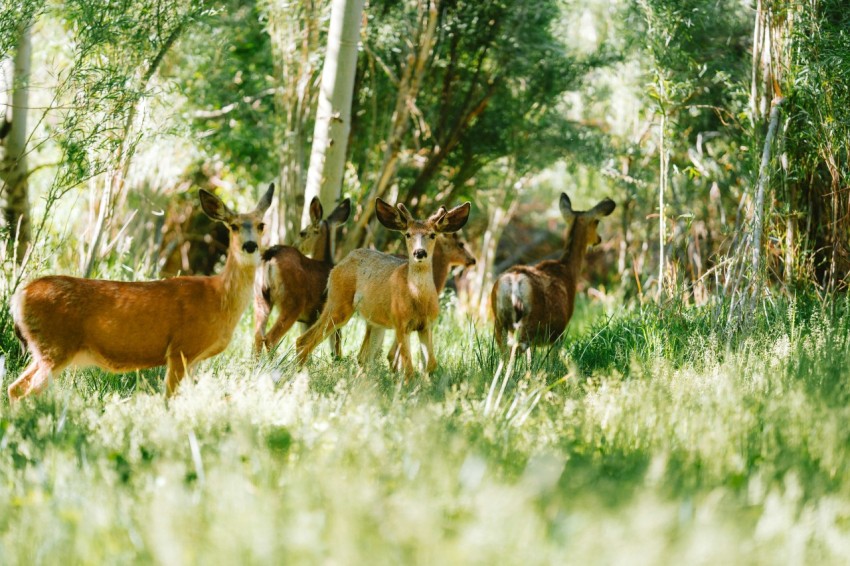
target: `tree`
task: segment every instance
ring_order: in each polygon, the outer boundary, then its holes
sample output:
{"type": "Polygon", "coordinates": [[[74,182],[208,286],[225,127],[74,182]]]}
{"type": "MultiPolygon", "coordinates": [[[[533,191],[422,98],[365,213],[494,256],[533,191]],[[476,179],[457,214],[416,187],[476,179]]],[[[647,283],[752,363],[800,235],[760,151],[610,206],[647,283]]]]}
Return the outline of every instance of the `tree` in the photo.
{"type": "MultiPolygon", "coordinates": [[[[364,42],[367,57],[362,61],[352,138],[355,166],[365,188],[364,202],[393,193],[415,209],[432,200],[457,198],[482,168],[511,154],[518,168],[539,168],[576,149],[579,127],[565,119],[559,105],[566,90],[578,88],[584,74],[604,63],[604,58],[575,59],[553,31],[562,6],[558,1],[450,0],[421,0],[404,2],[376,2],[370,5],[370,25],[364,42]],[[394,112],[375,119],[374,112],[381,108],[394,108],[394,112]]],[[[366,241],[373,208],[366,205],[346,240],[348,247],[358,247],[366,241]]]]}
{"type": "Polygon", "coordinates": [[[11,99],[11,119],[8,132],[4,140],[5,152],[0,170],[5,198],[3,215],[10,234],[8,245],[18,247],[13,251],[18,262],[22,260],[27,249],[32,240],[28,180],[29,172],[27,154],[27,114],[29,110],[29,82],[32,50],[31,35],[32,18],[26,18],[19,21],[17,45],[15,51],[13,71],[13,91],[11,99]]]}
{"type": "Polygon", "coordinates": [[[364,0],[334,0],[331,9],[331,19],[317,108],[312,149],[305,191],[305,205],[302,220],[302,225],[309,223],[309,208],[306,204],[312,201],[312,197],[318,196],[324,207],[330,210],[340,195],[343,175],[347,156],[348,138],[351,126],[351,110],[356,69],[361,17],[364,0]]]}

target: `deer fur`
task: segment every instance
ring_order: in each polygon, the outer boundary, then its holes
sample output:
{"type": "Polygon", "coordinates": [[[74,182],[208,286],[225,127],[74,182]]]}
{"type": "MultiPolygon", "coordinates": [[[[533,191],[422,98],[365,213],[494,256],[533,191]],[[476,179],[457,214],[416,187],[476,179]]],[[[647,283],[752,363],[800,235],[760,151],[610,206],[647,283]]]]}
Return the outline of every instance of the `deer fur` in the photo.
{"type": "MultiPolygon", "coordinates": [[[[263,348],[270,350],[275,347],[296,321],[310,325],[315,323],[325,303],[328,276],[334,264],[331,249],[331,226],[346,222],[350,213],[350,200],[345,198],[327,218],[323,220],[323,208],[318,198],[314,196],[309,209],[311,224],[301,232],[298,248],[290,246],[273,246],[262,255],[263,261],[257,277],[254,296],[254,315],[255,325],[254,354],[260,354],[263,348]],[[266,326],[273,308],[278,309],[278,318],[266,334],[266,326]]],[[[332,351],[336,357],[341,357],[341,335],[337,330],[330,339],[332,351]]]]}
{"type": "Polygon", "coordinates": [[[12,299],[11,308],[16,332],[32,356],[32,361],[8,390],[11,401],[41,391],[67,367],[97,366],[112,373],[166,365],[166,393],[173,396],[181,378],[198,362],[222,352],[230,343],[234,329],[251,300],[254,274],[260,261],[258,241],[263,228],[263,215],[270,206],[274,188],[272,183],[254,211],[244,214],[235,214],[216,196],[202,189],[198,193],[204,212],[212,218],[226,224],[230,232],[229,250],[224,270],[216,276],[188,276],[148,282],[126,282],[88,279],[63,276],[49,276],[34,280],[17,292],[12,299]]]}
{"type": "MultiPolygon", "coordinates": [[[[455,266],[470,267],[476,265],[476,259],[469,251],[459,233],[439,234],[437,237],[432,266],[434,282],[438,296],[445,287],[450,269],[455,266]]],[[[382,347],[384,335],[384,328],[367,324],[366,329],[358,358],[360,364],[365,365],[371,360],[376,358],[382,347]]],[[[398,342],[394,340],[387,358],[391,366],[395,366],[398,362],[398,342]]]]}
{"type": "Polygon", "coordinates": [[[385,228],[405,233],[408,260],[377,251],[364,249],[354,250],[333,269],[329,277],[327,302],[317,322],[304,334],[297,339],[296,348],[299,363],[303,365],[317,345],[331,332],[347,323],[356,310],[370,325],[393,329],[399,346],[399,363],[408,379],[414,374],[410,352],[409,333],[416,330],[428,353],[426,371],[431,372],[437,365],[431,340],[431,326],[439,312],[438,297],[433,272],[433,258],[437,235],[441,233],[452,233],[461,229],[468,219],[471,206],[468,202],[449,211],[443,207],[426,220],[415,220],[401,202],[395,208],[378,198],[376,202],[376,215],[385,228]]]}
{"type": "Polygon", "coordinates": [[[588,248],[601,242],[597,229],[600,218],[611,214],[615,208],[615,202],[606,198],[589,211],[574,211],[567,195],[563,192],[560,198],[560,210],[568,225],[566,230],[564,251],[560,260],[545,260],[533,266],[521,265],[512,267],[497,278],[491,291],[491,307],[495,322],[495,340],[503,352],[507,351],[509,335],[513,335],[514,341],[523,349],[533,344],[554,342],[565,331],[573,313],[577,285],[588,248]]]}

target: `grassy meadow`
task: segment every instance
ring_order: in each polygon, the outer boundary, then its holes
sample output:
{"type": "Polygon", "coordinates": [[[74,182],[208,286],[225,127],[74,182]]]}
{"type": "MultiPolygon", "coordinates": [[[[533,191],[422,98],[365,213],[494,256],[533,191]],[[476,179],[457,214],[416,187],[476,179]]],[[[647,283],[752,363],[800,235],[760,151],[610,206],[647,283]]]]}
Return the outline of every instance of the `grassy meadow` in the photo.
{"type": "MultiPolygon", "coordinates": [[[[304,372],[293,365],[294,332],[287,336],[278,351],[256,363],[251,360],[248,316],[225,354],[206,362],[171,402],[164,401],[161,369],[112,377],[95,370],[68,372],[43,395],[10,407],[4,395],[0,417],[0,562],[14,564],[157,562],[165,564],[306,563],[350,564],[541,563],[845,563],[850,557],[850,386],[850,304],[843,301],[829,308],[807,298],[766,304],[741,331],[724,331],[719,310],[668,306],[625,309],[583,299],[569,337],[553,348],[519,360],[505,381],[492,345],[490,328],[451,317],[445,307],[435,338],[442,365],[434,375],[405,385],[383,366],[360,372],[353,360],[363,329],[359,321],[345,328],[344,360],[333,362],[324,344],[304,372]]],[[[8,384],[24,364],[4,335],[8,384]]]]}

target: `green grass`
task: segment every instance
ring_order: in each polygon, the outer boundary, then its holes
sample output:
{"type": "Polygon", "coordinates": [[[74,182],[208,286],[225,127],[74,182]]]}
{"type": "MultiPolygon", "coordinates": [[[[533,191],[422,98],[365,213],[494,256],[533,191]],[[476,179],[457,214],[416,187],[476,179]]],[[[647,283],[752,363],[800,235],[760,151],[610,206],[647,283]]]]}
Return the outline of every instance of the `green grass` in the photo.
{"type": "MultiPolygon", "coordinates": [[[[0,563],[103,563],[148,562],[229,564],[261,562],[416,563],[845,563],[850,557],[850,308],[845,301],[825,309],[813,300],[767,305],[743,329],[725,330],[713,310],[646,307],[605,313],[599,306],[582,305],[573,332],[556,346],[519,359],[496,409],[486,404],[499,361],[488,329],[444,315],[435,337],[442,367],[431,377],[405,384],[383,367],[360,371],[353,360],[363,328],[358,322],[345,331],[343,361],[332,361],[323,345],[305,372],[295,371],[290,335],[274,355],[256,364],[250,360],[247,320],[227,353],[206,363],[169,404],[163,399],[160,369],[112,377],[93,370],[68,373],[45,394],[11,409],[5,399],[0,406],[0,563]]],[[[20,367],[7,335],[10,382],[20,367]]]]}

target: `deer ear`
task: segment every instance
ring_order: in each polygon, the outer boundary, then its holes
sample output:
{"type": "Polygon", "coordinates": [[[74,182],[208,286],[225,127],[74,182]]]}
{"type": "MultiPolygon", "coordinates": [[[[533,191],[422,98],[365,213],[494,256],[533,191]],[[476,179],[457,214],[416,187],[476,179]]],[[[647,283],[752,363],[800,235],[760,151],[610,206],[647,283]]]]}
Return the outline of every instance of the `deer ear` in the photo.
{"type": "Polygon", "coordinates": [[[576,213],[573,211],[570,200],[566,193],[562,193],[559,202],[559,207],[563,217],[567,220],[570,220],[576,213]]]}
{"type": "Polygon", "coordinates": [[[328,217],[327,221],[332,224],[340,224],[346,222],[350,216],[351,206],[350,199],[346,198],[340,203],[328,217]]]}
{"type": "Polygon", "coordinates": [[[609,198],[606,198],[597,204],[594,208],[589,211],[591,215],[598,217],[611,215],[610,214],[614,211],[616,206],[614,201],[609,198]]]}
{"type": "Polygon", "coordinates": [[[406,207],[403,203],[397,203],[397,207],[400,212],[405,220],[408,224],[414,221],[413,215],[406,207]]]}
{"type": "Polygon", "coordinates": [[[271,183],[263,196],[258,203],[255,211],[263,215],[266,211],[271,205],[274,192],[275,188],[275,184],[271,183]]]}
{"type": "Polygon", "coordinates": [[[376,215],[380,223],[390,230],[403,231],[407,228],[408,222],[402,215],[400,210],[388,204],[380,198],[376,198],[376,215]]]}
{"type": "Polygon", "coordinates": [[[310,218],[312,223],[315,224],[321,221],[323,217],[323,208],[321,203],[318,197],[314,196],[310,204],[309,208],[309,212],[310,218]]]}
{"type": "Polygon", "coordinates": [[[467,223],[471,208],[471,203],[467,202],[448,211],[437,223],[436,230],[442,233],[449,233],[456,232],[462,228],[467,223]]]}
{"type": "Polygon", "coordinates": [[[206,215],[212,219],[227,223],[235,214],[225,205],[221,199],[212,193],[204,189],[200,189],[199,193],[202,209],[206,215]]]}
{"type": "Polygon", "coordinates": [[[437,212],[432,215],[432,216],[428,218],[428,222],[432,223],[437,226],[445,217],[447,213],[447,209],[441,205],[437,212]]]}

